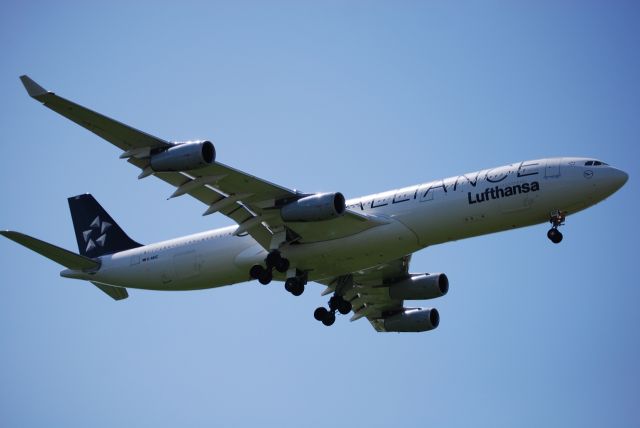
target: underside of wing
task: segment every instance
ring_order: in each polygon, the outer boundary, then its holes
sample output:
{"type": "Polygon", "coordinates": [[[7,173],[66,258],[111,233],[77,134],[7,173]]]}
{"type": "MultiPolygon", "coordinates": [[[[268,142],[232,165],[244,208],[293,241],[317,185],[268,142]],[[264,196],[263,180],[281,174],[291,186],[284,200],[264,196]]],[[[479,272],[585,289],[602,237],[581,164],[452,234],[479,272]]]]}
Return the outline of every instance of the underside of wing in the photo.
{"type": "Polygon", "coordinates": [[[366,270],[355,272],[349,275],[338,277],[325,282],[326,288],[322,295],[333,294],[338,295],[351,303],[353,314],[350,321],[355,321],[361,318],[367,318],[377,332],[418,332],[431,330],[437,327],[439,323],[439,315],[436,309],[430,308],[408,308],[404,306],[406,300],[425,300],[444,296],[448,291],[448,280],[445,274],[410,274],[408,270],[411,256],[407,256],[366,270]]]}

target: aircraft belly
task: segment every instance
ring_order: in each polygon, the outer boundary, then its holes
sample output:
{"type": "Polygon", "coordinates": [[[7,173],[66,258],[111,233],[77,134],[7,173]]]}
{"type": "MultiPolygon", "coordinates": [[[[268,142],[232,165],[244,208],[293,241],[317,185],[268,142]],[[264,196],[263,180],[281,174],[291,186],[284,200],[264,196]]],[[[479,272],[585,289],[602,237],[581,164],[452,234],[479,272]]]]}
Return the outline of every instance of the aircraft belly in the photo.
{"type": "Polygon", "coordinates": [[[370,267],[393,260],[416,251],[420,248],[415,234],[401,222],[392,220],[389,224],[373,228],[351,236],[334,240],[300,245],[293,245],[283,250],[284,256],[290,259],[298,269],[307,270],[311,279],[344,274],[370,267]]]}
{"type": "Polygon", "coordinates": [[[157,290],[191,290],[218,287],[248,280],[247,271],[239,268],[234,262],[235,256],[256,243],[249,237],[234,237],[231,236],[191,245],[185,245],[160,251],[148,250],[141,255],[140,262],[132,263],[138,256],[116,255],[110,259],[104,259],[103,268],[91,279],[107,284],[130,288],[157,290]]]}

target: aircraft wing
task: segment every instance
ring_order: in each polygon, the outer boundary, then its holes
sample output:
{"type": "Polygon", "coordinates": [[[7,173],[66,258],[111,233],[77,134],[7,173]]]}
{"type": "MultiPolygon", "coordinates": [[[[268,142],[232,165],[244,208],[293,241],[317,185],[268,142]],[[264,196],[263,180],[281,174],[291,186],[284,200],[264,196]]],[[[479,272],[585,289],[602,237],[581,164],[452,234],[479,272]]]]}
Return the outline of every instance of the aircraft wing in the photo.
{"type": "Polygon", "coordinates": [[[142,170],[138,178],[154,175],[177,188],[170,198],[188,194],[209,206],[203,215],[219,212],[235,221],[239,226],[235,234],[248,233],[265,248],[269,249],[273,234],[283,231],[299,242],[315,242],[348,236],[385,223],[384,221],[348,210],[345,214],[335,219],[315,222],[284,222],[274,207],[276,201],[294,200],[300,198],[303,194],[275,184],[218,162],[197,170],[170,172],[155,172],[150,169],[148,157],[151,151],[171,147],[173,143],[136,129],[47,91],[27,76],[20,76],[21,80],[29,95],[49,108],[115,145],[124,152],[119,156],[142,170]]]}
{"type": "Polygon", "coordinates": [[[352,304],[353,315],[350,321],[355,321],[361,318],[366,317],[375,329],[380,332],[386,331],[382,320],[383,316],[403,310],[404,300],[392,299],[389,295],[390,284],[410,276],[408,272],[411,256],[407,255],[399,259],[361,271],[354,272],[349,275],[334,278],[328,281],[320,281],[328,286],[322,294],[327,295],[336,291],[352,304]]]}

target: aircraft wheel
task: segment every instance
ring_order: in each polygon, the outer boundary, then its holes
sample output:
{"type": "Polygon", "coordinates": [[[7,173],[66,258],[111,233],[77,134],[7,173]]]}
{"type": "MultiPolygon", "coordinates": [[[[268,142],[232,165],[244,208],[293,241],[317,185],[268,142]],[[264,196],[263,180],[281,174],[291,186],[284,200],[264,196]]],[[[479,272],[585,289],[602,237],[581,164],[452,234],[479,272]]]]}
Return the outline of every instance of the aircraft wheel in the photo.
{"type": "Polygon", "coordinates": [[[562,233],[558,230],[554,228],[553,228],[548,231],[547,236],[553,243],[557,244],[561,242],[563,238],[563,237],[562,233]]]}
{"type": "Polygon", "coordinates": [[[342,315],[346,315],[350,313],[352,309],[352,306],[350,302],[343,298],[342,298],[340,302],[338,304],[338,310],[342,315]]]}
{"type": "Polygon", "coordinates": [[[272,280],[273,279],[272,272],[269,270],[263,270],[258,278],[259,282],[264,285],[265,285],[269,284],[272,280]]]}
{"type": "Polygon", "coordinates": [[[314,312],[314,318],[318,321],[323,321],[326,316],[329,312],[328,311],[325,307],[318,307],[314,312]]]}
{"type": "Polygon", "coordinates": [[[281,258],[279,251],[275,250],[270,252],[269,252],[265,260],[266,263],[268,267],[274,267],[276,264],[281,258]]]}
{"type": "Polygon", "coordinates": [[[250,277],[253,279],[258,279],[265,269],[260,265],[253,265],[250,270],[249,273],[250,277]]]}
{"type": "Polygon", "coordinates": [[[330,326],[334,324],[336,318],[334,312],[330,312],[328,310],[324,318],[322,319],[322,323],[326,326],[330,326]]]}
{"type": "Polygon", "coordinates": [[[328,304],[329,308],[330,311],[334,311],[338,309],[339,303],[339,299],[340,301],[341,297],[334,294],[329,300],[328,304]]]}
{"type": "Polygon", "coordinates": [[[288,259],[280,257],[280,258],[276,260],[274,266],[277,271],[281,273],[286,273],[290,266],[290,263],[288,259]]]}
{"type": "Polygon", "coordinates": [[[300,296],[304,291],[304,283],[299,278],[295,277],[290,277],[292,278],[288,278],[285,282],[285,290],[289,292],[295,296],[300,296]]]}
{"type": "Polygon", "coordinates": [[[300,282],[296,282],[291,292],[294,296],[299,296],[303,294],[305,287],[304,289],[304,284],[303,284],[300,282]]]}

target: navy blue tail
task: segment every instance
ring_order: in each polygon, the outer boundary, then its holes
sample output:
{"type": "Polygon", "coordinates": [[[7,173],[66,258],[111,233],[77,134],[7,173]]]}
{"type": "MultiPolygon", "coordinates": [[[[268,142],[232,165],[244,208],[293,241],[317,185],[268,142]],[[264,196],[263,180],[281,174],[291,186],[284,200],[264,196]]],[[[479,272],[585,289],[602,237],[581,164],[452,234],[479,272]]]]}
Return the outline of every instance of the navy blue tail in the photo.
{"type": "Polygon", "coordinates": [[[79,250],[80,254],[89,257],[96,257],[143,246],[130,238],[117,224],[95,199],[91,194],[84,194],[68,198],[69,205],[79,250]]]}

